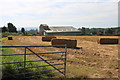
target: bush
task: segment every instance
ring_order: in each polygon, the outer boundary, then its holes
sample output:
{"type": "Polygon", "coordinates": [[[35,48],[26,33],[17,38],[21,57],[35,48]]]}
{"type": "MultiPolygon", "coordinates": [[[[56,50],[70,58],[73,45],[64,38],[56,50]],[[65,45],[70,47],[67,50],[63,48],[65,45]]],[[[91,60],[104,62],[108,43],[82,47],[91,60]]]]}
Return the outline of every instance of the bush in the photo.
{"type": "Polygon", "coordinates": [[[8,37],[9,35],[16,36],[22,36],[24,34],[18,33],[13,33],[5,32],[3,33],[2,34],[2,39],[4,37],[8,37]]]}
{"type": "Polygon", "coordinates": [[[3,34],[2,32],[2,37],[6,37],[10,35],[10,33],[8,32],[4,32],[3,34]]]}

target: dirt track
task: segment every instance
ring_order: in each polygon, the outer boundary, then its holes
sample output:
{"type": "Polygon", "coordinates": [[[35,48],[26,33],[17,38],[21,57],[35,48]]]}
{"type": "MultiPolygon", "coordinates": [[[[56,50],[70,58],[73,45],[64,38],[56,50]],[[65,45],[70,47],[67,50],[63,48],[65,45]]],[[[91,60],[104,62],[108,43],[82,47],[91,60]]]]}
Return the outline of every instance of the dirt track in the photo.
{"type": "MultiPolygon", "coordinates": [[[[118,45],[101,45],[97,43],[97,40],[102,37],[112,37],[119,38],[116,36],[56,36],[57,38],[66,39],[76,39],[77,41],[77,47],[79,47],[79,49],[74,49],[68,48],[67,59],[67,67],[68,77],[82,77],[80,76],[86,77],[84,76],[91,78],[117,78],[118,76],[118,45]]],[[[5,39],[3,40],[3,44],[6,45],[51,45],[51,43],[49,42],[42,42],[42,36],[16,36],[15,38],[14,36],[12,41],[5,39]]],[[[44,48],[36,49],[35,48],[33,49],[37,52],[57,51],[61,51],[64,49],[58,48],[44,48]]],[[[57,57],[54,55],[53,57],[52,55],[48,56],[43,54],[44,58],[50,58],[57,57]]]]}

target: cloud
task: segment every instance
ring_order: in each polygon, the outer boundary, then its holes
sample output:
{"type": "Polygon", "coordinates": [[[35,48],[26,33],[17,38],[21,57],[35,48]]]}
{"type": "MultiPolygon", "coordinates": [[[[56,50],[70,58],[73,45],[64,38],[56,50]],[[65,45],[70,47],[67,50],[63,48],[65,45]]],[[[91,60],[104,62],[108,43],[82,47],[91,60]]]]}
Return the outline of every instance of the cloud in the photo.
{"type": "Polygon", "coordinates": [[[1,10],[0,16],[2,24],[0,24],[0,26],[2,26],[6,24],[8,22],[12,22],[18,26],[25,26],[25,27],[29,26],[35,27],[39,26],[40,23],[46,23],[51,25],[51,24],[55,25],[59,24],[64,25],[68,24],[78,26],[84,25],[88,26],[92,25],[97,24],[97,26],[106,25],[112,26],[116,26],[117,24],[117,4],[118,0],[81,0],[34,0],[36,1],[30,0],[0,0],[0,12],[1,10]]]}
{"type": "Polygon", "coordinates": [[[53,13],[54,15],[49,17],[50,20],[51,18],[50,22],[72,22],[70,23],[75,22],[80,22],[78,23],[86,22],[90,22],[88,23],[93,22],[102,22],[111,21],[109,20],[113,17],[116,17],[116,20],[113,21],[117,21],[117,7],[115,3],[113,6],[113,3],[109,3],[105,4],[107,3],[103,3],[97,4],[98,3],[92,4],[93,3],[89,4],[83,4],[75,3],[77,4],[73,4],[65,6],[64,5],[64,10],[63,8],[59,9],[54,9],[53,13]]]}

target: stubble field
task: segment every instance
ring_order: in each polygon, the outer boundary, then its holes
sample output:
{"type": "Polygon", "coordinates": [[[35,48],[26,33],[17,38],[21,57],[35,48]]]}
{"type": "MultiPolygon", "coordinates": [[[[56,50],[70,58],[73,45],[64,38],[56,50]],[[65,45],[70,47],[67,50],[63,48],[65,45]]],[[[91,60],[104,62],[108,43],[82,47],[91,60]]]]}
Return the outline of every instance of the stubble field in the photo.
{"type": "MultiPolygon", "coordinates": [[[[106,38],[118,38],[118,36],[55,36],[59,39],[73,39],[77,40],[77,45],[78,49],[68,48],[67,51],[67,77],[70,78],[82,78],[80,77],[87,78],[118,78],[118,68],[119,70],[118,61],[118,50],[119,46],[118,44],[114,45],[102,45],[97,43],[100,37],[101,38],[105,37],[106,38]]],[[[51,42],[43,42],[42,40],[42,36],[15,36],[14,35],[13,40],[7,40],[7,38],[2,40],[4,46],[5,45],[9,45],[13,46],[18,45],[51,45],[51,42]]],[[[33,48],[34,51],[39,52],[59,51],[63,51],[65,49],[61,48],[51,47],[52,48],[47,47],[49,48],[33,48]]],[[[59,56],[60,55],[41,55],[44,59],[53,58],[55,58],[59,56]]],[[[14,49],[15,51],[19,53],[22,52],[22,49],[14,49]]],[[[36,56],[27,56],[32,59],[36,58],[36,56]]],[[[52,63],[56,63],[59,61],[54,62],[52,63]]]]}

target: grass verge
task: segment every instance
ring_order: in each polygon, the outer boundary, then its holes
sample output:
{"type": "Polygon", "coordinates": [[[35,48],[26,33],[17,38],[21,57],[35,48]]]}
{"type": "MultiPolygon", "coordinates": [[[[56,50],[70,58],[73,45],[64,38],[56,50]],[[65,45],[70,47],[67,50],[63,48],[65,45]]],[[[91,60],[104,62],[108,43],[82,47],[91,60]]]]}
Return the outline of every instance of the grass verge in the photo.
{"type": "MultiPolygon", "coordinates": [[[[33,72],[41,70],[44,70],[51,69],[51,67],[43,67],[33,68],[21,69],[19,70],[15,68],[23,68],[24,67],[24,63],[16,63],[14,64],[3,64],[2,67],[2,73],[3,71],[2,76],[2,80],[9,80],[7,79],[12,80],[25,80],[24,78],[25,76],[29,77],[37,75],[42,75],[47,73],[51,73],[51,71],[38,72],[34,73],[26,74],[20,74],[22,73],[33,72]],[[19,74],[21,75],[16,75],[19,74]]],[[[24,56],[23,56],[19,55],[21,56],[4,56],[2,57],[2,61],[3,63],[10,62],[15,62],[24,61],[24,56]]],[[[46,65],[45,63],[41,62],[39,62],[39,65],[37,62],[33,63],[32,62],[28,62],[27,64],[26,62],[26,66],[29,67],[37,66],[46,65]]],[[[3,48],[2,50],[2,54],[17,54],[11,49],[7,48],[3,48]]],[[[34,78],[32,80],[40,80],[45,78],[49,78],[53,76],[54,75],[47,75],[45,76],[34,78]]],[[[31,60],[27,58],[27,61],[31,60]]],[[[31,80],[31,79],[27,79],[27,80],[31,80]]]]}

